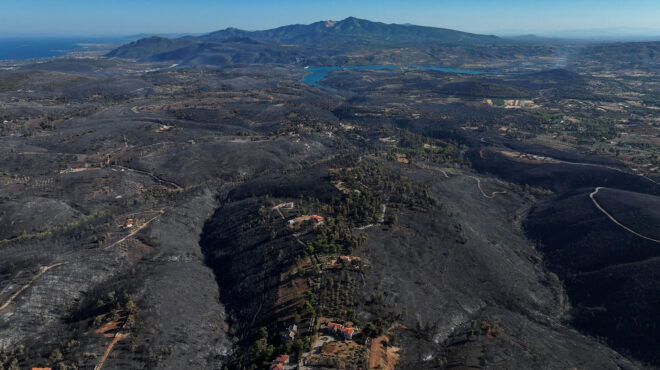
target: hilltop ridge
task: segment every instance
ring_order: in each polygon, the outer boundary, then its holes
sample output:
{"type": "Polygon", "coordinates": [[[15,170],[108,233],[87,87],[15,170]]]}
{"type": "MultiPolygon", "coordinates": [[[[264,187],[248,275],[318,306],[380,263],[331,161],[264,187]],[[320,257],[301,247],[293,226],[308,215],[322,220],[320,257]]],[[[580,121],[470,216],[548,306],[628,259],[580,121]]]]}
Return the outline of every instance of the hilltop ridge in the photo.
{"type": "Polygon", "coordinates": [[[469,42],[494,42],[501,39],[491,35],[481,35],[449,29],[412,25],[388,24],[350,17],[340,21],[320,21],[307,25],[300,24],[284,26],[268,30],[256,31],[245,31],[233,28],[217,31],[201,37],[205,40],[223,40],[233,36],[242,36],[278,42],[294,43],[313,46],[313,44],[320,41],[335,42],[347,41],[388,43],[414,43],[437,42],[451,43],[458,42],[464,43],[469,42]]]}
{"type": "Polygon", "coordinates": [[[154,36],[138,40],[122,46],[110,52],[107,56],[154,61],[173,60],[185,61],[190,60],[203,60],[208,64],[218,64],[230,62],[235,59],[243,60],[247,62],[290,62],[282,54],[295,55],[300,58],[319,53],[319,49],[329,49],[340,50],[361,47],[383,47],[432,44],[458,44],[467,45],[499,43],[502,39],[495,36],[481,35],[442,28],[408,25],[388,24],[350,17],[340,21],[321,21],[306,25],[301,24],[289,25],[267,30],[247,31],[231,27],[200,36],[189,36],[172,39],[154,36]],[[256,60],[246,57],[254,50],[267,60],[256,60]],[[243,44],[238,50],[231,45],[237,43],[243,44]],[[215,58],[205,58],[212,54],[215,58]]]}

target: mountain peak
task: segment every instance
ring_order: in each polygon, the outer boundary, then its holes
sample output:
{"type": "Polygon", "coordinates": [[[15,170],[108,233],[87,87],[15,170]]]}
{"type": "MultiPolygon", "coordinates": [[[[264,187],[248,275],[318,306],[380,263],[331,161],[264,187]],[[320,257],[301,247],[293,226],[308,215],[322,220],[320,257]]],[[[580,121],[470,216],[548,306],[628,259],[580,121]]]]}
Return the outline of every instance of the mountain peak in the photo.
{"type": "Polygon", "coordinates": [[[258,31],[246,31],[231,27],[202,36],[173,40],[166,39],[152,40],[145,45],[131,44],[112,52],[111,55],[118,56],[127,55],[132,58],[161,58],[165,55],[169,56],[175,51],[177,56],[188,53],[192,50],[198,50],[197,44],[212,49],[211,44],[224,43],[261,45],[263,47],[277,47],[282,44],[319,48],[338,48],[353,47],[357,45],[382,46],[380,47],[420,44],[492,44],[500,41],[498,37],[473,34],[447,29],[409,25],[389,24],[361,19],[354,17],[349,17],[339,21],[327,20],[305,25],[300,24],[284,26],[273,29],[258,31]]]}
{"type": "Polygon", "coordinates": [[[370,24],[377,23],[367,20],[361,19],[354,17],[348,17],[336,23],[337,26],[344,25],[357,25],[370,24]]]}
{"type": "Polygon", "coordinates": [[[355,17],[350,16],[346,18],[343,20],[339,22],[351,22],[355,23],[360,22],[371,22],[369,21],[360,19],[355,17]]]}

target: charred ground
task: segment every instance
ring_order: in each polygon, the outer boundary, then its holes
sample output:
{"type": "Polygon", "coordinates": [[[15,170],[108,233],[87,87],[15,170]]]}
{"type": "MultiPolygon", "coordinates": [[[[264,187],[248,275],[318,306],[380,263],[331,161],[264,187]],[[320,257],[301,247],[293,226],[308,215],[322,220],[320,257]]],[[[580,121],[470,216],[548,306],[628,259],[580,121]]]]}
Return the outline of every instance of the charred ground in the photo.
{"type": "MultiPolygon", "coordinates": [[[[336,92],[303,85],[303,61],[279,60],[282,46],[235,34],[223,41],[223,50],[211,44],[185,67],[172,68],[172,62],[134,61],[112,58],[59,59],[0,72],[0,257],[0,339],[2,367],[65,366],[72,368],[263,368],[282,352],[310,367],[386,368],[634,368],[658,366],[655,344],[658,288],[655,277],[658,240],[658,75],[651,62],[626,63],[611,56],[625,46],[581,46],[619,66],[608,70],[588,63],[541,71],[551,60],[535,64],[535,73],[462,75],[412,69],[341,71],[332,73],[322,82],[336,92]],[[346,342],[323,332],[329,320],[359,330],[346,342]],[[286,342],[281,333],[292,324],[298,325],[294,341],[286,342]],[[206,51],[233,56],[208,63],[206,51]],[[255,53],[241,57],[245,44],[255,53]],[[199,64],[222,64],[223,68],[203,67],[199,64]]],[[[432,60],[458,52],[463,67],[478,49],[428,46],[432,60]]],[[[520,63],[504,51],[520,46],[495,45],[475,63],[502,58],[502,66],[520,63]]],[[[386,54],[389,61],[416,58],[403,49],[386,54]]],[[[371,49],[353,58],[380,62],[371,49]]],[[[642,56],[653,50],[653,45],[642,45],[642,56]]]]}

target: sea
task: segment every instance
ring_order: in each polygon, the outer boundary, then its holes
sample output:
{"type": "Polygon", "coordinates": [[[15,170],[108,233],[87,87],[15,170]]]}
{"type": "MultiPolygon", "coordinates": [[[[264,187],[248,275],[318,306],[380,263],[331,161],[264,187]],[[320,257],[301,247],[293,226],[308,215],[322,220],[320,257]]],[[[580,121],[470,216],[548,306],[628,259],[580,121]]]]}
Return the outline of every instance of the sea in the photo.
{"type": "Polygon", "coordinates": [[[14,60],[42,58],[61,56],[74,51],[82,51],[89,48],[93,45],[120,43],[127,41],[119,37],[19,37],[0,37],[0,60],[14,60]]]}

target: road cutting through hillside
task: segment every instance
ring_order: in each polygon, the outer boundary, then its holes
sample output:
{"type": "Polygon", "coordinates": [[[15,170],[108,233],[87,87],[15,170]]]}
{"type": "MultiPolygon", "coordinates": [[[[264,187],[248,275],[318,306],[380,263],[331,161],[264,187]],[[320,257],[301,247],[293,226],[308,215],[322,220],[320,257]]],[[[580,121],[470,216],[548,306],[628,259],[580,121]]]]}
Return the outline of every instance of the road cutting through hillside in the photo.
{"type": "MultiPolygon", "coordinates": [[[[637,174],[628,172],[616,167],[601,164],[591,163],[574,162],[563,160],[558,159],[550,157],[541,156],[540,162],[544,160],[548,163],[555,164],[563,164],[579,166],[586,166],[603,168],[611,170],[630,175],[639,176],[657,185],[660,185],[660,183],[642,174],[637,174]]],[[[507,152],[499,150],[494,151],[508,157],[511,157],[516,154],[521,155],[534,156],[534,154],[527,153],[521,152],[507,152]]],[[[484,158],[483,153],[481,158],[484,158]]]]}
{"type": "Polygon", "coordinates": [[[624,229],[633,234],[639,237],[656,243],[660,243],[660,240],[654,239],[643,235],[636,232],[628,227],[624,225],[616,219],[609,213],[599,204],[595,198],[595,195],[604,187],[596,187],[594,192],[590,193],[589,197],[590,197],[595,206],[613,222],[624,229]]]}
{"type": "Polygon", "coordinates": [[[0,307],[0,312],[7,308],[13,301],[17,297],[33,283],[37,279],[42,275],[51,269],[67,263],[68,262],[61,262],[59,263],[42,267],[39,272],[35,275],[25,284],[19,289],[4,303],[0,307]]]}
{"type": "Polygon", "coordinates": [[[612,170],[626,174],[635,176],[639,176],[657,185],[660,185],[658,182],[650,178],[645,176],[642,174],[636,174],[628,172],[625,171],[615,167],[603,165],[586,163],[572,162],[565,161],[561,160],[556,160],[560,163],[569,164],[569,165],[588,166],[604,168],[612,170]]]}

